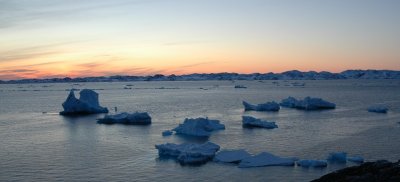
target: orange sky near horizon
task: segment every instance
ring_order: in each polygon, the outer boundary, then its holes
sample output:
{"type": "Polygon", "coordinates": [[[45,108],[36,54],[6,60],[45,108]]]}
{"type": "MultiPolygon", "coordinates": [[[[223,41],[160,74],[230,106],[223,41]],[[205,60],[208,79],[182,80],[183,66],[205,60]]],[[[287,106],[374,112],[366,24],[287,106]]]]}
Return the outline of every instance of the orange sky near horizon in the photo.
{"type": "Polygon", "coordinates": [[[262,73],[273,72],[278,73],[290,70],[340,72],[349,69],[381,69],[400,70],[400,22],[398,22],[400,1],[389,0],[385,3],[369,0],[361,1],[334,1],[324,2],[312,0],[306,3],[293,0],[279,1],[249,0],[250,1],[223,0],[185,1],[181,0],[169,1],[126,0],[104,1],[59,1],[43,0],[41,1],[0,1],[0,10],[4,11],[0,16],[0,80],[22,79],[26,78],[85,77],[90,76],[176,74],[233,72],[240,73],[262,73]]]}

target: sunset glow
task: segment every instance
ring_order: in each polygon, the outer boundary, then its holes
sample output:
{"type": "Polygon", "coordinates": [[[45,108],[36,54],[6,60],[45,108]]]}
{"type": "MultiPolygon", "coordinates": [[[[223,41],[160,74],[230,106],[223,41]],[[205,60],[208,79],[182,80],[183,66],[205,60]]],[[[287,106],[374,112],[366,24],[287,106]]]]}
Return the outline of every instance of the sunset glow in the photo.
{"type": "Polygon", "coordinates": [[[31,78],[103,76],[118,75],[186,74],[193,73],[235,72],[241,73],[268,72],[280,72],[295,69],[305,71],[309,70],[338,72],[348,69],[390,69],[399,70],[400,46],[400,31],[399,12],[400,2],[395,0],[374,1],[370,0],[332,1],[298,1],[294,0],[276,1],[254,0],[249,1],[215,0],[196,1],[192,0],[144,0],[90,1],[34,0],[28,1],[18,0],[0,1],[0,80],[31,78]]]}

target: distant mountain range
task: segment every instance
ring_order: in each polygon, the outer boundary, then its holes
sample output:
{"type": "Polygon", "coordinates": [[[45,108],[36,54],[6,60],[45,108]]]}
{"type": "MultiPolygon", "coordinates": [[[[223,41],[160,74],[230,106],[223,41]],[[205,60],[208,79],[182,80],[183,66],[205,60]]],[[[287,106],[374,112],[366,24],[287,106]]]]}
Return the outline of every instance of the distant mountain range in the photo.
{"type": "Polygon", "coordinates": [[[249,74],[227,73],[194,74],[180,75],[164,75],[158,74],[151,76],[125,76],[121,75],[109,76],[89,77],[71,78],[67,77],[63,78],[35,79],[25,79],[4,81],[0,80],[0,84],[30,83],[54,83],[77,82],[114,82],[137,81],[190,81],[213,80],[327,80],[350,79],[400,79],[400,71],[386,70],[347,70],[340,73],[333,73],[324,71],[320,72],[311,71],[305,72],[295,70],[278,73],[257,73],[249,74]]]}

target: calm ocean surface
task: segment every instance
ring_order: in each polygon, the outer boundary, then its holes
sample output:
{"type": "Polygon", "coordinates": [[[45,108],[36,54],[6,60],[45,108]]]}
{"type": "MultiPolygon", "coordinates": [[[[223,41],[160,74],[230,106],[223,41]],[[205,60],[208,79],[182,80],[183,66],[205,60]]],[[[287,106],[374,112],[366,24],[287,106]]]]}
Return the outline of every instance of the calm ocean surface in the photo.
{"type": "Polygon", "coordinates": [[[349,162],[345,165],[334,164],[322,169],[307,169],[299,167],[266,167],[241,169],[234,165],[210,162],[200,166],[182,166],[174,161],[158,159],[158,152],[153,145],[169,142],[180,143],[188,140],[178,136],[161,137],[161,131],[175,127],[186,118],[207,117],[220,120],[226,126],[226,130],[215,132],[208,140],[220,145],[222,149],[245,149],[254,154],[265,151],[281,156],[293,156],[302,159],[325,159],[330,151],[344,151],[351,155],[361,155],[367,160],[387,159],[393,161],[400,159],[400,95],[400,80],[341,80],[339,81],[305,81],[305,87],[292,86],[293,81],[279,81],[279,86],[271,81],[215,81],[171,82],[143,82],[34,84],[0,85],[0,181],[230,181],[309,181],[334,170],[353,165],[349,162]],[[61,103],[66,99],[70,88],[81,89],[85,88],[98,89],[101,105],[109,108],[112,115],[116,106],[119,112],[147,111],[152,117],[153,124],[149,126],[101,125],[96,123],[96,119],[104,115],[93,115],[73,118],[57,115],[62,109],[61,103]],[[319,97],[337,104],[337,109],[324,111],[305,111],[283,108],[278,112],[244,112],[241,102],[245,100],[255,104],[273,100],[278,101],[289,96],[300,98],[307,96],[319,97]],[[280,128],[271,130],[242,128],[241,115],[248,115],[275,121],[280,128]],[[388,114],[379,114],[366,112],[367,107],[374,104],[384,104],[390,109],[388,114]],[[236,84],[246,85],[248,89],[233,89],[236,84]],[[129,84],[133,84],[132,89],[122,89],[129,84]]]}

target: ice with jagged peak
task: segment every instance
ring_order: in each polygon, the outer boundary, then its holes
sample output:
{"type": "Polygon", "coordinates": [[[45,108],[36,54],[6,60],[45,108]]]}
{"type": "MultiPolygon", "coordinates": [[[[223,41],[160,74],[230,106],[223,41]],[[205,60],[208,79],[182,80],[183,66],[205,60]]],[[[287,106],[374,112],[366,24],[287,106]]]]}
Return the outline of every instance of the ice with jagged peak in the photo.
{"type": "Polygon", "coordinates": [[[364,162],[364,158],[360,156],[349,156],[351,157],[347,157],[347,160],[351,162],[358,163],[363,163],[364,162]]]}
{"type": "Polygon", "coordinates": [[[326,167],[327,165],[327,161],[325,160],[300,160],[296,162],[298,166],[305,167],[326,167]]]}
{"type": "Polygon", "coordinates": [[[267,152],[263,152],[259,154],[251,157],[245,158],[239,163],[239,167],[242,168],[256,167],[271,166],[294,166],[296,159],[294,158],[285,158],[273,155],[273,154],[267,152]]]}
{"type": "Polygon", "coordinates": [[[180,125],[171,131],[175,131],[177,135],[178,134],[200,137],[209,137],[213,131],[218,130],[223,130],[225,129],[225,125],[221,124],[219,120],[211,120],[207,118],[186,118],[183,124],[178,124],[180,125]]]}
{"type": "Polygon", "coordinates": [[[162,136],[169,136],[173,134],[174,133],[170,130],[166,130],[162,132],[162,136]]]}
{"type": "Polygon", "coordinates": [[[157,145],[155,145],[155,148],[159,150],[158,151],[160,157],[170,157],[174,158],[179,162],[182,164],[200,164],[205,163],[210,160],[214,157],[216,152],[220,149],[220,146],[214,143],[210,142],[207,142],[202,144],[189,143],[177,144],[169,143],[157,145]]]}
{"type": "Polygon", "coordinates": [[[224,150],[219,152],[215,155],[214,160],[216,162],[233,163],[237,163],[246,158],[251,157],[251,155],[246,151],[242,149],[237,149],[239,150],[224,150]]]}
{"type": "Polygon", "coordinates": [[[329,109],[333,109],[337,106],[335,104],[324,100],[320,98],[305,97],[303,100],[297,100],[297,99],[293,97],[289,97],[287,98],[282,100],[280,104],[280,105],[284,107],[295,108],[305,110],[314,110],[329,109]]]}
{"type": "Polygon", "coordinates": [[[333,162],[342,163],[346,163],[347,159],[347,153],[345,152],[334,152],[330,153],[327,159],[328,161],[333,162]]]}
{"type": "Polygon", "coordinates": [[[146,112],[136,112],[131,114],[129,113],[123,112],[123,113],[112,115],[107,115],[103,118],[99,119],[98,120],[97,122],[101,124],[117,124],[136,125],[147,125],[151,124],[151,119],[150,115],[146,112]]]}
{"type": "Polygon", "coordinates": [[[269,129],[278,128],[278,127],[275,122],[258,119],[250,116],[242,116],[242,123],[244,127],[258,127],[265,128],[269,129]]]}
{"type": "Polygon", "coordinates": [[[250,111],[254,110],[255,111],[279,111],[280,109],[280,108],[279,104],[273,101],[271,102],[267,102],[262,104],[254,105],[251,104],[245,101],[243,101],[243,103],[245,111],[250,111]]]}
{"type": "Polygon", "coordinates": [[[74,115],[87,114],[104,113],[108,113],[108,109],[100,106],[98,98],[98,93],[92,90],[88,89],[84,89],[80,91],[80,98],[78,99],[75,97],[74,90],[71,90],[66,100],[62,105],[64,109],[65,110],[60,112],[61,115],[74,115]]]}
{"type": "Polygon", "coordinates": [[[370,106],[368,109],[368,112],[383,113],[387,113],[388,109],[386,106],[382,105],[372,105],[374,106],[370,106]]]}

